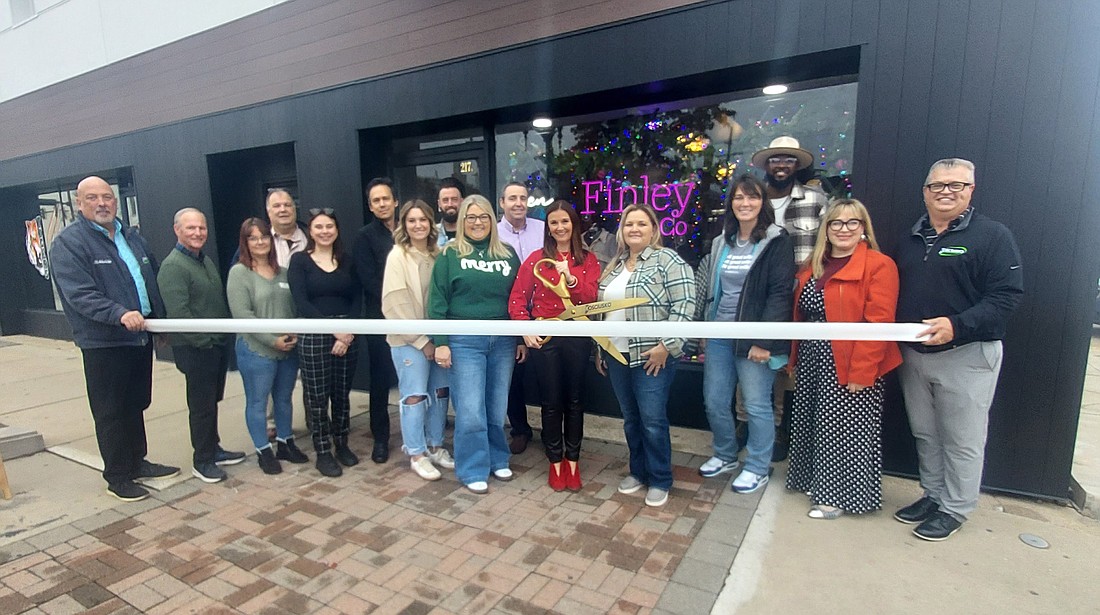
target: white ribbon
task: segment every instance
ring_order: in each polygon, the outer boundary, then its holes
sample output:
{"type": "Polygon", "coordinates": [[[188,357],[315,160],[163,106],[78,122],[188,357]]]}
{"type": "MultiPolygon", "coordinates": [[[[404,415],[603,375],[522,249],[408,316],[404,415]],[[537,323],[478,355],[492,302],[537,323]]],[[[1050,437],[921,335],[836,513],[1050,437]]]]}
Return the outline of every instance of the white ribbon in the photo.
{"type": "Polygon", "coordinates": [[[600,321],[422,320],[343,319],[150,319],[145,321],[147,330],[154,333],[267,333],[324,334],[329,333],[427,335],[505,335],[637,337],[802,340],[848,340],[917,342],[923,340],[918,335],[929,327],[920,323],[701,322],[637,321],[604,322],[600,321]]]}

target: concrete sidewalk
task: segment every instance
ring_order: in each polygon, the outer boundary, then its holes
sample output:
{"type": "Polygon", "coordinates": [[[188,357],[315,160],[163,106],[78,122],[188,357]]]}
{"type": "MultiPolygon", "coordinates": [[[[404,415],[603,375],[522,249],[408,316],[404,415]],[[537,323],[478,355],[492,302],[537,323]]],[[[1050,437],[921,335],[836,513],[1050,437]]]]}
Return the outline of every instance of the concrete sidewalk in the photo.
{"type": "MultiPolygon", "coordinates": [[[[730,493],[727,476],[703,481],[694,470],[706,455],[709,435],[687,429],[674,432],[676,482],[668,506],[647,510],[638,494],[626,497],[614,491],[627,459],[619,421],[588,416],[582,462],[586,488],[579,494],[555,493],[546,488],[545,458],[537,444],[515,459],[516,481],[491,484],[491,496],[472,497],[450,476],[431,484],[414,477],[399,452],[382,467],[366,460],[339,479],[321,479],[310,463],[271,477],[261,474],[252,455],[244,464],[228,468],[230,481],[209,486],[187,476],[190,458],[182,378],[170,363],[155,364],[154,404],[148,412],[151,459],[184,467],[184,476],[162,483],[153,499],[123,505],[104,492],[78,352],[69,343],[25,337],[5,337],[12,345],[0,348],[0,423],[39,429],[49,450],[6,463],[16,498],[0,502],[0,613],[110,612],[635,613],[915,612],[1096,612],[1100,523],[1064,506],[985,494],[975,518],[947,543],[920,542],[890,514],[919,495],[914,481],[885,478],[883,512],[829,522],[808,519],[806,497],[782,489],[786,467],[778,463],[768,489],[749,497],[730,493]],[[1018,540],[1025,531],[1045,538],[1051,548],[1039,551],[1018,540]]],[[[1087,443],[1099,442],[1100,370],[1091,369],[1082,416],[1081,483],[1100,484],[1087,443]]],[[[231,374],[220,427],[226,449],[248,450],[239,378],[231,374]]],[[[354,394],[353,448],[369,451],[365,417],[366,395],[354,394]]]]}

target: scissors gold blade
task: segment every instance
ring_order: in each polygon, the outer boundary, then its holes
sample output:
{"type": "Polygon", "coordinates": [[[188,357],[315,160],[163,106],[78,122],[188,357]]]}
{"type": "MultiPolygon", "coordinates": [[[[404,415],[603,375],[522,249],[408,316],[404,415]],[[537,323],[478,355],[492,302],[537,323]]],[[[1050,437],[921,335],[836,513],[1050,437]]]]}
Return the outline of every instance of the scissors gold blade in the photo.
{"type": "MultiPolygon", "coordinates": [[[[539,267],[545,264],[555,267],[557,261],[550,259],[541,259],[534,264],[533,274],[542,284],[556,294],[561,300],[564,307],[563,311],[556,316],[545,320],[589,320],[589,315],[606,313],[648,303],[649,299],[637,298],[607,300],[578,305],[572,303],[566,281],[566,276],[560,275],[557,283],[552,283],[540,273],[539,267]]],[[[603,336],[593,336],[593,340],[610,355],[624,365],[628,363],[626,359],[622,354],[611,342],[609,337],[603,336]]],[[[544,344],[552,338],[548,337],[537,339],[540,345],[544,344]]]]}

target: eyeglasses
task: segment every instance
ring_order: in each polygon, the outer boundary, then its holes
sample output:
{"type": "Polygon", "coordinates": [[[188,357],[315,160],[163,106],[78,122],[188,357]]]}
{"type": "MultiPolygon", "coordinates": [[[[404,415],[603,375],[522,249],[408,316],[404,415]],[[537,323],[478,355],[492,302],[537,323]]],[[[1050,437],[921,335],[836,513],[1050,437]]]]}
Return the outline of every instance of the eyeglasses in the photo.
{"type": "Polygon", "coordinates": [[[488,223],[492,218],[492,216],[488,214],[467,214],[464,219],[466,223],[476,223],[474,222],[488,223]]]}
{"type": "Polygon", "coordinates": [[[332,216],[334,213],[334,209],[330,208],[312,208],[308,210],[309,216],[316,216],[321,215],[332,216]]]}
{"type": "Polygon", "coordinates": [[[843,227],[850,231],[855,231],[863,226],[863,221],[859,219],[850,219],[846,220],[834,219],[829,222],[828,225],[829,230],[836,231],[840,231],[843,227]]]}
{"type": "Polygon", "coordinates": [[[265,235],[261,235],[257,236],[250,236],[247,238],[249,243],[263,243],[271,241],[272,237],[265,235]]]}
{"type": "Polygon", "coordinates": [[[951,182],[947,183],[941,182],[932,182],[924,186],[925,188],[934,193],[942,193],[946,190],[952,193],[957,193],[974,184],[965,182],[951,182]]]}
{"type": "Polygon", "coordinates": [[[774,156],[768,158],[767,161],[768,163],[777,164],[795,164],[798,162],[798,158],[793,157],[789,156],[774,156]]]}

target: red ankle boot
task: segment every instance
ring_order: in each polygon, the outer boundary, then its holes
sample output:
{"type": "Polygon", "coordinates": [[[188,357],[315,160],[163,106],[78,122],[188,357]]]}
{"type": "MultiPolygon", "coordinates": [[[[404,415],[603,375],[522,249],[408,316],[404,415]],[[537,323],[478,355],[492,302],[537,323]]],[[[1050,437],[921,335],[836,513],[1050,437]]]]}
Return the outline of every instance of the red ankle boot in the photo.
{"type": "Polygon", "coordinates": [[[579,492],[582,488],[582,486],[579,469],[579,462],[577,462],[577,466],[575,470],[571,467],[570,461],[563,461],[562,467],[565,478],[565,488],[574,492],[579,492]]]}
{"type": "Polygon", "coordinates": [[[563,491],[566,487],[566,474],[568,471],[568,466],[564,461],[557,464],[551,463],[549,467],[548,482],[549,487],[557,492],[563,491]]]}

